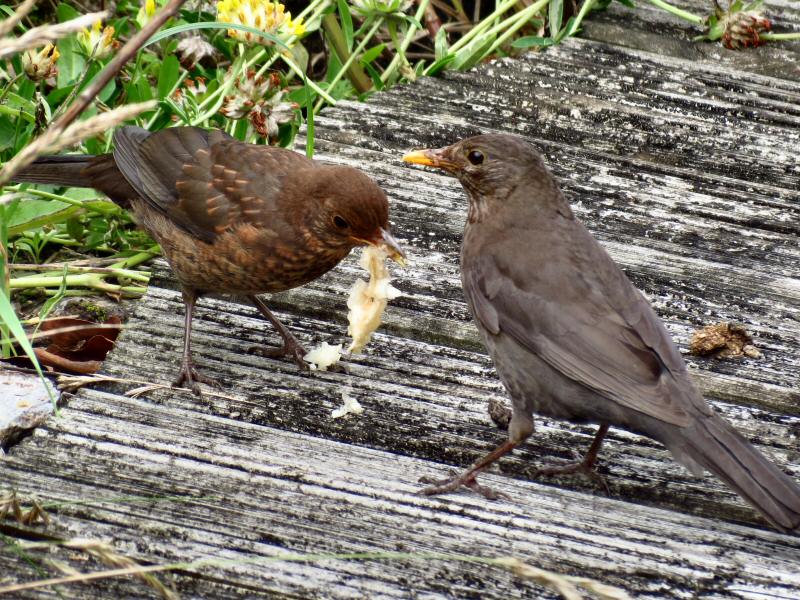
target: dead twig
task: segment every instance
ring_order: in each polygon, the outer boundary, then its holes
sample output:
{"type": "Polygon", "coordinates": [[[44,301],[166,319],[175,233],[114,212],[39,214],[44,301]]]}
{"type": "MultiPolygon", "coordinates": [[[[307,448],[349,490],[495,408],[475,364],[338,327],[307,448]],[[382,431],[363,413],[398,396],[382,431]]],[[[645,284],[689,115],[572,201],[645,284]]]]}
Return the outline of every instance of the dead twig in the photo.
{"type": "Polygon", "coordinates": [[[3,37],[11,32],[16,26],[32,9],[35,4],[36,0],[25,0],[16,10],[12,16],[0,22],[0,37],[3,37]]]}
{"type": "MultiPolygon", "coordinates": [[[[48,24],[33,28],[16,38],[0,39],[0,60],[29,49],[38,47],[89,27],[108,16],[107,10],[81,16],[63,23],[55,24],[48,24]]],[[[0,23],[0,30],[7,28],[7,23],[15,18],[18,13],[14,16],[0,23]]],[[[16,25],[16,21],[11,28],[16,25]]],[[[99,88],[96,93],[100,92],[99,88]]]]}

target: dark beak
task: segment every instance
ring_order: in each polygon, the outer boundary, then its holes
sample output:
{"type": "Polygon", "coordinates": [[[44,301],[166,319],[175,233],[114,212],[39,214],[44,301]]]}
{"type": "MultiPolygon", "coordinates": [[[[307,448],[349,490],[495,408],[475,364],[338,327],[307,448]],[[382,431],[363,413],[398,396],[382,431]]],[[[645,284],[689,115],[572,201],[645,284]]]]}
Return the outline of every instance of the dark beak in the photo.
{"type": "Polygon", "coordinates": [[[422,165],[440,169],[450,172],[454,172],[458,170],[458,166],[446,158],[446,151],[450,148],[443,148],[439,149],[430,149],[415,151],[407,154],[403,156],[403,161],[409,163],[422,165]]]}
{"type": "Polygon", "coordinates": [[[401,266],[406,266],[406,259],[405,254],[394,237],[386,229],[380,228],[380,237],[375,241],[371,243],[386,250],[390,258],[401,266]]]}

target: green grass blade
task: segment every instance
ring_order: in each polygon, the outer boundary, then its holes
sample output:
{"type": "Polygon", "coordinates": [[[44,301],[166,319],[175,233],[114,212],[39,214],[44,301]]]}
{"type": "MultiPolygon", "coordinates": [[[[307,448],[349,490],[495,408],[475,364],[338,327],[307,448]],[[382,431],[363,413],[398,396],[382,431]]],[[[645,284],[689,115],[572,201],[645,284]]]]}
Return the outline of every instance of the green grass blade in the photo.
{"type": "Polygon", "coordinates": [[[203,29],[234,29],[248,32],[266,39],[285,50],[289,50],[289,46],[275,36],[252,27],[239,24],[225,23],[213,21],[203,22],[180,25],[163,30],[159,32],[152,37],[144,44],[143,48],[163,40],[167,38],[184,32],[203,29]]]}

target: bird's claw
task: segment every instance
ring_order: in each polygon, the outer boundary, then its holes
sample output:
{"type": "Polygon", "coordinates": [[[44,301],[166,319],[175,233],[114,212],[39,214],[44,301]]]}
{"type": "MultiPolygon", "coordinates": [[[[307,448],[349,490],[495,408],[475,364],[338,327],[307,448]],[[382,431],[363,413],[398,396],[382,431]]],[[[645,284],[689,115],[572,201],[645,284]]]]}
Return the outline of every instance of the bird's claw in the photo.
{"type": "Polygon", "coordinates": [[[262,356],[269,358],[282,358],[287,357],[291,358],[296,365],[302,370],[309,370],[310,368],[304,357],[307,353],[303,346],[296,342],[288,342],[277,348],[266,348],[259,346],[250,347],[249,352],[253,353],[257,353],[262,356]]]}
{"type": "Polygon", "coordinates": [[[478,494],[489,500],[507,499],[511,499],[510,495],[494,490],[487,486],[483,486],[478,483],[475,476],[468,473],[464,474],[460,474],[451,470],[452,476],[446,479],[437,479],[430,477],[424,476],[419,479],[419,483],[432,484],[418,491],[417,494],[429,496],[442,494],[458,490],[461,487],[466,487],[478,494]]]}
{"type": "Polygon", "coordinates": [[[222,387],[215,379],[201,375],[191,363],[184,363],[177,377],[172,384],[172,387],[185,388],[190,390],[196,395],[200,397],[201,393],[199,382],[218,389],[222,387]]]}
{"type": "Polygon", "coordinates": [[[588,479],[605,490],[606,494],[610,496],[610,489],[605,477],[598,472],[595,463],[582,459],[575,462],[572,462],[561,465],[550,465],[537,468],[533,474],[533,478],[568,475],[578,474],[588,479]]]}

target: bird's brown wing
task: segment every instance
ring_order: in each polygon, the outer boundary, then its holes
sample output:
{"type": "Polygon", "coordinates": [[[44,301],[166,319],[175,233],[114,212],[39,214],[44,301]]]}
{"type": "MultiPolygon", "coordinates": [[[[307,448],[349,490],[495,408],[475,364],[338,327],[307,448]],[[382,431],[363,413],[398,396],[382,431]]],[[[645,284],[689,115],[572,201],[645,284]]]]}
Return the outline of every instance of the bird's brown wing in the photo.
{"type": "MultiPolygon", "coordinates": [[[[567,377],[621,405],[652,417],[680,426],[688,425],[687,402],[705,413],[708,409],[702,400],[698,401],[686,378],[685,365],[662,323],[647,302],[594,239],[586,232],[590,254],[583,269],[553,262],[542,271],[542,262],[499,245],[487,248],[470,262],[464,273],[465,289],[476,317],[489,332],[496,335],[504,333],[567,377]]],[[[524,356],[520,356],[520,368],[524,368],[524,356]]]]}
{"type": "Polygon", "coordinates": [[[284,149],[242,143],[218,130],[209,131],[193,127],[169,128],[153,134],[135,127],[123,127],[115,135],[114,158],[121,172],[140,197],[179,226],[205,241],[212,241],[218,235],[240,224],[260,226],[274,225],[275,205],[284,178],[294,170],[312,167],[315,163],[300,154],[284,149]]]}

